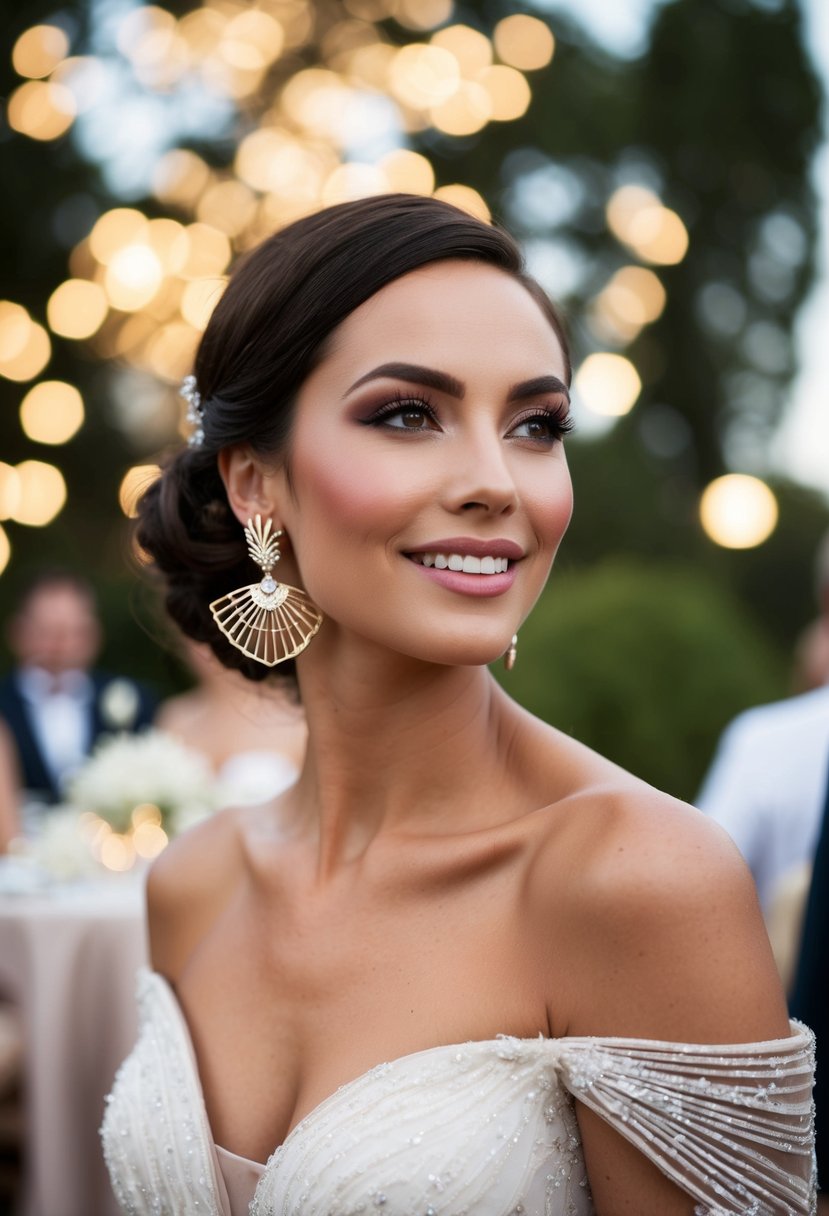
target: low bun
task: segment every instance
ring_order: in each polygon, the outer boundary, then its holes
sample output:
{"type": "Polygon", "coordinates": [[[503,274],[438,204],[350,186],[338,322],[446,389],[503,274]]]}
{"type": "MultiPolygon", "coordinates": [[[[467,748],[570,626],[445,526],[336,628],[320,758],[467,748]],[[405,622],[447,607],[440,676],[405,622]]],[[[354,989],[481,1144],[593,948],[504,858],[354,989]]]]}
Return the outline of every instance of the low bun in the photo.
{"type": "MultiPolygon", "coordinates": [[[[208,644],[225,668],[237,670],[250,680],[261,681],[272,671],[236,649],[216,626],[209,609],[210,603],[233,589],[257,581],[257,573],[248,554],[243,530],[230,507],[214,454],[191,446],[175,455],[139,500],[136,536],[139,545],[151,558],[154,569],[163,577],[166,610],[185,635],[195,641],[208,644]]],[[[285,677],[296,674],[293,659],[279,665],[279,673],[285,677]]]]}

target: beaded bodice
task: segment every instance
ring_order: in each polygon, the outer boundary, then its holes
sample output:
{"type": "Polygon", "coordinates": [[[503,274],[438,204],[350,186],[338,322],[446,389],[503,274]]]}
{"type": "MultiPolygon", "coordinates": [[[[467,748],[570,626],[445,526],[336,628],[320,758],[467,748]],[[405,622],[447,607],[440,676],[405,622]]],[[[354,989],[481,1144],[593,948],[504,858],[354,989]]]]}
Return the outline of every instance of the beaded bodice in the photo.
{"type": "MultiPolygon", "coordinates": [[[[250,1216],[415,1216],[589,1216],[593,1211],[572,1098],[595,1110],[698,1202],[698,1216],[808,1216],[815,1205],[811,1092],[813,1061],[811,1032],[793,1022],[792,1037],[768,1043],[715,1047],[615,1038],[500,1039],[431,1048],[379,1065],[335,1092],[301,1121],[270,1157],[250,1205],[250,1216]]],[[[144,970],[139,979],[141,1030],[136,1048],[119,1070],[102,1127],[105,1154],[120,1207],[131,1216],[238,1215],[230,1211],[207,1118],[189,1031],[171,988],[161,976],[144,970]]]]}

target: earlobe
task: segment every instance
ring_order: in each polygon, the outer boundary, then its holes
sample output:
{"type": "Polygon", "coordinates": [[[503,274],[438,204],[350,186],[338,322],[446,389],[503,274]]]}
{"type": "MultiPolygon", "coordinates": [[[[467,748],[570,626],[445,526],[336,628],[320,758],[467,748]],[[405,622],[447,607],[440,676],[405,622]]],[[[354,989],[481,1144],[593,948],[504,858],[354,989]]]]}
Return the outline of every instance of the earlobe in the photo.
{"type": "Polygon", "coordinates": [[[244,525],[256,515],[272,519],[278,516],[276,479],[272,471],[267,471],[247,444],[224,449],[218,455],[219,472],[225,485],[229,503],[237,519],[244,525]]]}

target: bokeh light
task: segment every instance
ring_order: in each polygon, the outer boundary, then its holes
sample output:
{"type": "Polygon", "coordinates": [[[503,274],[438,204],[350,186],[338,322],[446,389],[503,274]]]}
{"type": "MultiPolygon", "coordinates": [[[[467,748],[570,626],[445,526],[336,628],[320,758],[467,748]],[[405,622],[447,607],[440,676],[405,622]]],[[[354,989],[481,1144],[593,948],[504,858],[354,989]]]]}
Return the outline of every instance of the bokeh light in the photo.
{"type": "Polygon", "coordinates": [[[163,279],[163,269],[160,259],[149,244],[137,243],[121,247],[112,255],[104,277],[104,286],[111,306],[121,311],[135,311],[149,303],[157,293],[163,279]]]}
{"type": "Polygon", "coordinates": [[[4,528],[0,524],[0,574],[2,574],[9,562],[11,555],[11,545],[6,532],[4,528]]]}
{"type": "Polygon", "coordinates": [[[617,417],[629,413],[641,392],[641,380],[632,362],[623,356],[606,352],[598,352],[587,357],[582,364],[574,380],[574,386],[583,404],[594,413],[602,416],[617,417]]]}
{"type": "Polygon", "coordinates": [[[608,225],[615,236],[643,260],[656,264],[671,265],[680,262],[687,251],[689,240],[685,226],[677,214],[663,205],[657,195],[645,186],[627,185],[618,188],[609,199],[606,210],[608,225]]]}
{"type": "Polygon", "coordinates": [[[33,26],[20,35],[14,45],[12,52],[12,65],[19,76],[36,79],[48,76],[69,52],[69,41],[65,32],[57,26],[42,24],[33,26]]]}
{"type": "Polygon", "coordinates": [[[776,528],[779,512],[776,497],[766,483],[755,477],[742,474],[729,474],[713,480],[702,493],[699,510],[702,525],[706,533],[717,544],[728,549],[748,549],[762,544],[776,528]]]}
{"type": "Polygon", "coordinates": [[[65,134],[74,120],[77,110],[73,93],[64,85],[50,81],[31,80],[18,87],[8,99],[6,115],[9,125],[18,132],[38,141],[52,141],[65,134]]]}
{"type": "Polygon", "coordinates": [[[47,331],[32,319],[23,307],[11,301],[2,300],[0,304],[0,375],[17,382],[23,382],[36,378],[47,364],[51,356],[51,344],[47,331]]]}
{"type": "Polygon", "coordinates": [[[494,43],[499,58],[506,64],[522,70],[537,70],[547,65],[553,58],[555,43],[551,30],[541,19],[524,14],[513,14],[500,20],[494,29],[494,43]]]}
{"type": "Polygon", "coordinates": [[[491,214],[487,204],[479,192],[470,187],[460,183],[453,183],[441,187],[434,191],[434,197],[451,204],[486,222],[491,221],[491,214]]]}
{"type": "Polygon", "coordinates": [[[51,464],[34,460],[27,460],[16,466],[19,482],[19,499],[12,517],[16,522],[32,527],[46,526],[57,516],[65,504],[67,491],[65,482],[60,470],[51,464]]]}
{"type": "Polygon", "coordinates": [[[108,312],[107,295],[99,284],[83,279],[72,278],[59,285],[49,298],[47,305],[47,320],[52,331],[61,336],[77,340],[89,338],[98,331],[108,312]]]}
{"type": "Polygon", "coordinates": [[[20,405],[20,418],[23,431],[33,441],[45,444],[58,445],[65,443],[77,433],[84,421],[84,405],[80,392],[72,385],[62,381],[53,380],[37,383],[26,395],[20,405]]]}

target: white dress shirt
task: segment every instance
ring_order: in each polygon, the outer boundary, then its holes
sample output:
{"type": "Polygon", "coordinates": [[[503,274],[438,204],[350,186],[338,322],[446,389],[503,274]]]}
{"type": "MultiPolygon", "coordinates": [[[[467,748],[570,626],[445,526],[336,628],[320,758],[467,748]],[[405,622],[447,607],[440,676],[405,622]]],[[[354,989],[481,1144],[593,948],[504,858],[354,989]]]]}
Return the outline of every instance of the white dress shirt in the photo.
{"type": "Polygon", "coordinates": [[[783,701],[751,709],[735,718],[724,732],[696,804],[725,828],[735,841],[753,873],[763,909],[768,912],[770,900],[781,877],[796,866],[813,860],[829,776],[829,685],[783,701]]]}
{"type": "Polygon", "coordinates": [[[38,667],[26,667],[19,672],[17,678],[21,694],[26,701],[34,733],[44,760],[58,786],[81,764],[90,751],[91,720],[90,706],[94,696],[94,687],[91,679],[85,672],[77,670],[65,672],[56,676],[38,667]]]}

